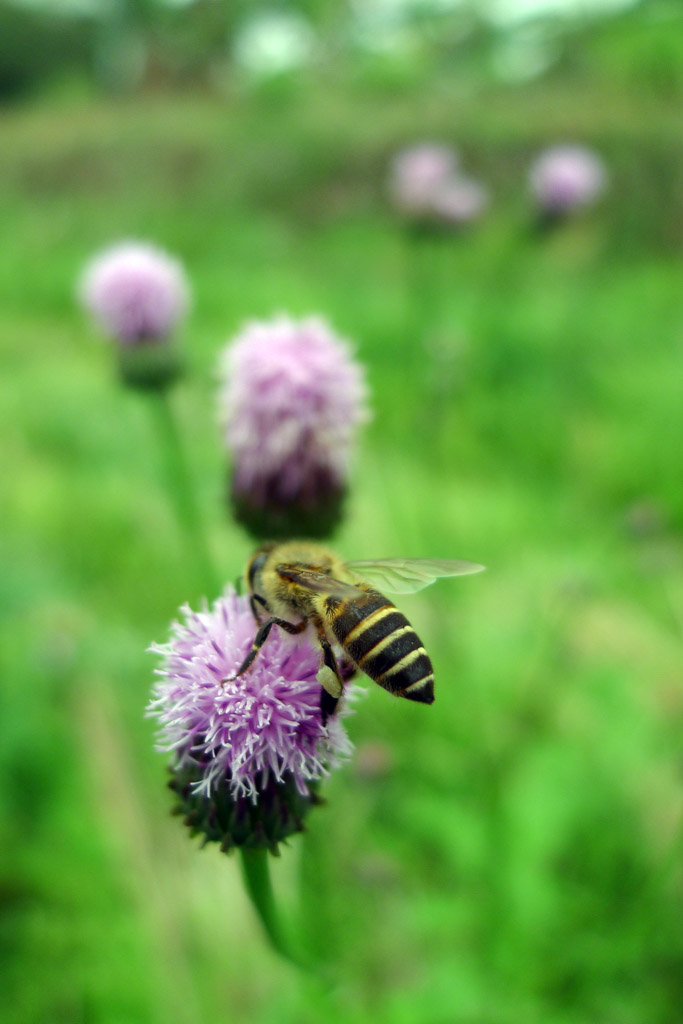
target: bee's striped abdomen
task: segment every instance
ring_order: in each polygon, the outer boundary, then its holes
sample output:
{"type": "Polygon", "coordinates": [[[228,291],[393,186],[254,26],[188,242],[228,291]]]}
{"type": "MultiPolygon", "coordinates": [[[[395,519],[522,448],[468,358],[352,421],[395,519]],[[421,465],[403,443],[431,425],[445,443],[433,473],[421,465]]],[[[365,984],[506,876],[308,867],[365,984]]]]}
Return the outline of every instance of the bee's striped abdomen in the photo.
{"type": "Polygon", "coordinates": [[[375,591],[370,591],[362,598],[341,601],[333,610],[330,624],[335,636],[351,659],[372,679],[394,694],[425,703],[433,703],[433,670],[431,662],[417,635],[404,615],[382,595],[375,591]]]}

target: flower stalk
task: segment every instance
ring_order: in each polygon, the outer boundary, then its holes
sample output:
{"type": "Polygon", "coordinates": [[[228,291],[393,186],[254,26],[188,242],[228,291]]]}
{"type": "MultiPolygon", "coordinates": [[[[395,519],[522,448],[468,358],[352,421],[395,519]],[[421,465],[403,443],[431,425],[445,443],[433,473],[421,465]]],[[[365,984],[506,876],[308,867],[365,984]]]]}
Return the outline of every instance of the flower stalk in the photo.
{"type": "Polygon", "coordinates": [[[309,967],[294,949],[278,912],[272,886],[268,850],[240,847],[240,860],[242,875],[247,893],[269,941],[276,952],[282,957],[299,968],[309,967]]]}
{"type": "Polygon", "coordinates": [[[176,419],[168,391],[164,389],[153,389],[148,392],[148,400],[158,436],[164,465],[164,474],[168,491],[178,522],[185,535],[191,557],[197,564],[203,588],[207,594],[216,594],[220,588],[213,566],[199,511],[196,503],[191,479],[176,419]]]}

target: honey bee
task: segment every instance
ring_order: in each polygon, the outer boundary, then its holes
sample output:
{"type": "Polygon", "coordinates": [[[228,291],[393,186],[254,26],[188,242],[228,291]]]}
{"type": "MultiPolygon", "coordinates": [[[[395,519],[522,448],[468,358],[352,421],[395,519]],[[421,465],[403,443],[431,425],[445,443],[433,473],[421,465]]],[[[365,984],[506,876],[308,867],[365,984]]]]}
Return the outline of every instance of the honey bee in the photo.
{"type": "Polygon", "coordinates": [[[324,723],[335,712],[344,687],[344,679],[332,646],[338,644],[353,667],[363,672],[395,696],[428,704],[434,702],[434,682],[432,662],[421,641],[403,613],[372,584],[394,593],[415,593],[439,578],[476,573],[485,567],[468,561],[431,559],[390,559],[344,562],[326,547],[306,541],[263,544],[247,562],[245,574],[252,609],[258,628],[252,647],[233,679],[247,671],[275,625],[291,634],[301,633],[310,625],[315,630],[322,652],[322,663],[317,678],[321,686],[321,710],[324,723]]]}

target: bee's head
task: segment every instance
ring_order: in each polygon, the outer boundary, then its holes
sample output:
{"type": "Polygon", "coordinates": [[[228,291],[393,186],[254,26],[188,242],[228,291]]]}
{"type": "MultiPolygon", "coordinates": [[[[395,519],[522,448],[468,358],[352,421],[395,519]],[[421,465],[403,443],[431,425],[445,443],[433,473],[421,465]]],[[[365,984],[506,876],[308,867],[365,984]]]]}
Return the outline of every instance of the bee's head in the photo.
{"type": "Polygon", "coordinates": [[[247,585],[250,592],[254,593],[258,593],[260,589],[260,573],[270,553],[276,545],[272,541],[263,545],[256,550],[249,560],[246,567],[245,574],[247,585]]]}

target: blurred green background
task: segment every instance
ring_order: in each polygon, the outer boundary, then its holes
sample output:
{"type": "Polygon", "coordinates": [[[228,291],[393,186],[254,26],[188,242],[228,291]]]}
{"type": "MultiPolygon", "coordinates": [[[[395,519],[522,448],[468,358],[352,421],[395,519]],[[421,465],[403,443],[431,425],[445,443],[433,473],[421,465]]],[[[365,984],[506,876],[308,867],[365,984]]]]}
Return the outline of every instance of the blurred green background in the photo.
{"type": "Polygon", "coordinates": [[[683,1013],[683,675],[683,495],[681,461],[683,426],[683,11],[675,1],[589,5],[514,3],[159,3],[0,5],[0,418],[2,430],[2,639],[0,699],[0,987],[6,1024],[183,1024],[200,1020],[282,1024],[340,1020],[381,1024],[676,1024],[683,1013]],[[338,975],[339,989],[326,997],[268,950],[241,887],[237,861],[193,843],[168,812],[164,759],[153,751],[153,723],[143,717],[155,663],[146,646],[165,639],[178,606],[201,599],[204,585],[168,504],[155,426],[147,400],[116,385],[112,356],[75,305],[75,280],[92,252],[124,236],[153,240],[184,260],[196,297],[184,336],[191,372],[173,396],[219,575],[234,580],[251,547],[224,507],[226,463],[216,424],[216,361],[223,342],[251,317],[319,312],[355,344],[369,374],[374,412],[356,463],[349,517],[335,545],[349,558],[395,555],[455,556],[486,563],[486,575],[447,582],[400,602],[431,650],[438,697],[433,709],[394,701],[372,686],[348,724],[358,755],[325,786],[326,804],[274,866],[282,903],[338,975]],[[493,206],[470,231],[415,241],[386,203],[386,166],[398,147],[425,139],[455,144],[467,170],[491,186],[493,206]],[[540,147],[569,139],[596,149],[608,165],[612,187],[602,204],[544,237],[533,231],[525,173],[540,147]]]}

